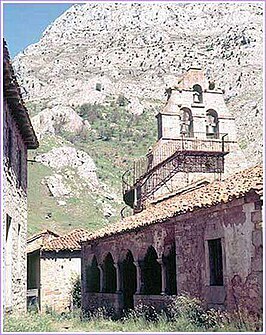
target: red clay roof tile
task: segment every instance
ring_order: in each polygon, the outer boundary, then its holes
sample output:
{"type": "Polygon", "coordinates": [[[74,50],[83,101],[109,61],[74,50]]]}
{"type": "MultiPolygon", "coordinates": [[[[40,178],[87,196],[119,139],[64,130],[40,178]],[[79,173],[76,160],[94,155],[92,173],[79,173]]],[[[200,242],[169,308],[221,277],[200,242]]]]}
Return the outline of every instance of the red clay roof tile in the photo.
{"type": "Polygon", "coordinates": [[[133,230],[156,223],[159,223],[165,221],[169,218],[182,214],[193,211],[200,208],[209,207],[222,203],[226,203],[236,198],[240,198],[252,190],[261,196],[263,188],[263,169],[262,165],[258,165],[237,173],[222,181],[215,181],[202,187],[183,194],[182,193],[149,206],[147,209],[135,215],[126,218],[111,225],[109,225],[93,233],[82,239],[83,242],[106,237],[124,232],[133,230]]]}
{"type": "Polygon", "coordinates": [[[88,235],[88,232],[83,229],[76,229],[65,235],[58,237],[46,242],[43,246],[42,249],[46,251],[50,251],[75,250],[80,250],[81,248],[80,243],[79,245],[80,240],[88,235]]]}

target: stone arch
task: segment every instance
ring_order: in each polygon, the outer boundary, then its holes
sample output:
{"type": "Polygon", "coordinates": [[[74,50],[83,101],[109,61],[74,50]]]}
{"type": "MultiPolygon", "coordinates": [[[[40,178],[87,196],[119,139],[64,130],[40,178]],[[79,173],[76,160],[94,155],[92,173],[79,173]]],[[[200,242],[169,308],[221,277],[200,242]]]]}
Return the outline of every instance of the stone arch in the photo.
{"type": "Polygon", "coordinates": [[[185,137],[193,137],[193,118],[192,113],[190,109],[186,107],[182,107],[184,108],[181,108],[181,116],[180,114],[181,120],[181,126],[180,131],[182,136],[183,135],[185,137]]]}
{"type": "Polygon", "coordinates": [[[162,286],[161,265],[157,262],[158,257],[156,251],[153,246],[150,246],[147,250],[146,254],[144,258],[142,266],[143,282],[143,293],[146,294],[160,294],[161,292],[162,286]]]}
{"type": "Polygon", "coordinates": [[[116,287],[117,277],[116,279],[117,274],[116,273],[116,269],[113,258],[110,252],[108,252],[103,262],[103,267],[102,265],[103,270],[103,274],[104,278],[103,283],[104,284],[103,287],[105,293],[115,293],[117,288],[116,287]]]}
{"type": "Polygon", "coordinates": [[[105,262],[107,256],[109,255],[107,254],[111,254],[112,258],[115,264],[116,263],[117,263],[119,259],[120,251],[114,250],[110,250],[111,249],[107,250],[101,250],[99,253],[98,258],[98,260],[99,266],[100,264],[103,268],[104,260],[105,262]]]}
{"type": "Polygon", "coordinates": [[[98,263],[95,254],[92,259],[91,264],[87,266],[86,271],[86,287],[88,292],[93,292],[95,293],[100,292],[100,271],[98,267],[98,263]]]}
{"type": "Polygon", "coordinates": [[[165,251],[162,257],[165,269],[166,281],[166,285],[165,290],[166,294],[171,295],[176,295],[177,293],[176,273],[176,258],[175,243],[173,243],[166,253],[165,251]]]}
{"type": "Polygon", "coordinates": [[[206,137],[209,138],[219,138],[219,125],[218,114],[214,109],[210,109],[206,111],[206,137]]]}
{"type": "Polygon", "coordinates": [[[202,103],[203,101],[203,92],[202,88],[199,84],[195,84],[193,87],[193,102],[196,103],[202,103]]]}
{"type": "Polygon", "coordinates": [[[130,248],[124,249],[124,248],[118,251],[118,262],[121,263],[125,260],[129,251],[132,255],[134,261],[138,259],[139,253],[138,254],[139,249],[138,248],[134,248],[134,246],[130,246],[133,248],[128,247],[130,248]]]}
{"type": "Polygon", "coordinates": [[[133,297],[136,291],[137,287],[137,272],[136,267],[134,263],[134,258],[132,252],[129,250],[127,250],[126,254],[121,264],[122,280],[123,303],[123,308],[126,310],[135,308],[134,307],[134,301],[133,297]]]}

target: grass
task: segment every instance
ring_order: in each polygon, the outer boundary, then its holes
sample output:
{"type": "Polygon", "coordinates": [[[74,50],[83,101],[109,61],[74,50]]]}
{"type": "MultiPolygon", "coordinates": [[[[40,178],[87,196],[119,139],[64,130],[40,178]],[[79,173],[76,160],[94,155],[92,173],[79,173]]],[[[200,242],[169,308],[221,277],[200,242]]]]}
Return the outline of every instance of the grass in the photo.
{"type": "Polygon", "coordinates": [[[245,318],[246,322],[240,322],[239,315],[213,310],[204,311],[197,300],[182,296],[177,298],[178,304],[171,305],[166,312],[157,313],[154,308],[142,305],[137,306],[135,310],[130,312],[125,316],[117,320],[113,319],[107,312],[107,310],[100,308],[92,315],[85,317],[81,317],[81,312],[78,310],[68,314],[60,315],[53,312],[38,314],[35,312],[29,312],[24,315],[6,315],[4,318],[4,330],[7,332],[88,332],[190,332],[234,332],[259,331],[263,326],[259,323],[248,319],[247,314],[243,313],[242,318],[245,318]]]}
{"type": "MultiPolygon", "coordinates": [[[[148,147],[156,141],[156,121],[154,117],[155,111],[147,110],[140,116],[134,115],[126,110],[126,106],[121,106],[112,98],[108,105],[94,105],[86,104],[77,109],[78,113],[84,120],[88,120],[91,125],[92,129],[79,135],[75,135],[65,132],[61,132],[56,135],[46,135],[41,139],[39,148],[29,158],[45,153],[54,148],[65,145],[74,147],[78,150],[82,150],[88,153],[93,159],[97,167],[97,173],[99,180],[107,185],[112,193],[118,195],[118,200],[109,200],[91,192],[85,187],[81,179],[75,174],[75,181],[67,180],[67,185],[76,190],[75,194],[63,199],[67,206],[59,206],[57,200],[49,194],[49,190],[43,182],[44,178],[53,174],[53,170],[39,163],[29,164],[28,217],[28,230],[29,236],[43,229],[49,229],[64,233],[78,227],[91,231],[102,227],[120,219],[120,212],[124,205],[122,201],[121,186],[121,175],[132,166],[133,159],[146,153],[148,147]],[[103,201],[113,207],[117,213],[109,218],[105,218],[103,214],[103,201]],[[52,216],[47,219],[47,214],[52,216]]],[[[38,106],[36,102],[32,104],[35,115],[43,104],[38,106]]]]}
{"type": "MultiPolygon", "coordinates": [[[[72,191],[79,188],[78,193],[70,197],[62,199],[66,202],[66,206],[59,206],[57,199],[50,195],[48,188],[42,181],[46,177],[53,174],[52,169],[41,164],[36,163],[28,166],[31,177],[29,181],[28,204],[28,234],[31,235],[36,233],[44,229],[50,229],[60,233],[64,233],[74,229],[82,227],[90,231],[97,229],[109,223],[110,221],[103,217],[102,208],[102,204],[97,197],[92,195],[89,189],[82,185],[82,181],[76,174],[75,178],[75,182],[69,180],[68,183],[72,191]],[[81,187],[76,186],[77,184],[81,187]]],[[[105,198],[106,203],[111,202],[106,199],[105,198]]]]}
{"type": "Polygon", "coordinates": [[[28,110],[31,116],[32,117],[36,115],[47,107],[48,100],[44,99],[41,101],[29,101],[25,102],[26,107],[28,110]]]}

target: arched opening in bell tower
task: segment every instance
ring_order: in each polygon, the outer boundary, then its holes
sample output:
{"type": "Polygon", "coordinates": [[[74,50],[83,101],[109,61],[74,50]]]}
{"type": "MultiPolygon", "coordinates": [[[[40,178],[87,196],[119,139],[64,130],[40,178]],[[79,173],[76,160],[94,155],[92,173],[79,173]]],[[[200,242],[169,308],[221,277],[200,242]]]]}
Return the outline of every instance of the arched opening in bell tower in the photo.
{"type": "Polygon", "coordinates": [[[203,98],[202,87],[200,85],[196,84],[193,87],[193,102],[196,103],[201,103],[203,102],[203,98]]]}
{"type": "Polygon", "coordinates": [[[193,120],[192,113],[190,109],[185,107],[181,109],[181,127],[180,132],[182,136],[187,137],[193,137],[193,120]]]}
{"type": "Polygon", "coordinates": [[[212,109],[211,109],[206,112],[206,136],[207,138],[211,138],[218,139],[219,137],[218,117],[218,115],[216,111],[212,109]]]}

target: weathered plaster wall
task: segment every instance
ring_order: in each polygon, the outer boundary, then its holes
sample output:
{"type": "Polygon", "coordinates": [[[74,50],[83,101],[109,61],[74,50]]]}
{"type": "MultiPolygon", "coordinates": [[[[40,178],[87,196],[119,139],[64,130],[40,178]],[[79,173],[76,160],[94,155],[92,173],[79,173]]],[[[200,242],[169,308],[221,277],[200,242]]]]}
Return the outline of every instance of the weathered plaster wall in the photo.
{"type": "Polygon", "coordinates": [[[18,130],[16,124],[10,114],[6,101],[4,101],[4,126],[3,131],[4,145],[3,149],[4,153],[4,160],[3,165],[4,169],[3,182],[4,198],[3,223],[4,245],[3,254],[4,292],[3,302],[5,311],[25,311],[26,307],[26,249],[27,227],[27,197],[26,193],[27,187],[27,152],[26,147],[18,130]],[[18,151],[20,148],[22,155],[22,163],[21,186],[18,182],[18,151]],[[8,137],[9,128],[12,132],[12,159],[10,164],[8,159],[9,145],[9,135],[8,137]],[[7,237],[7,214],[11,219],[11,224],[7,237]]]}
{"type": "Polygon", "coordinates": [[[225,239],[228,241],[227,246],[228,251],[226,261],[227,266],[228,288],[228,299],[227,304],[230,309],[238,307],[239,308],[244,307],[248,308],[251,313],[256,314],[261,314],[262,310],[263,283],[263,279],[262,224],[261,210],[258,203],[247,203],[243,205],[243,214],[246,218],[241,222],[232,222],[225,228],[225,239]]]}
{"type": "Polygon", "coordinates": [[[57,312],[66,312],[72,307],[71,292],[73,285],[73,280],[79,276],[80,276],[81,270],[80,252],[68,252],[42,252],[40,269],[41,273],[41,289],[40,296],[42,313],[48,308],[56,311],[57,312]]]}
{"type": "Polygon", "coordinates": [[[203,211],[197,216],[188,217],[183,221],[178,220],[175,233],[176,239],[177,277],[177,283],[178,291],[187,291],[194,296],[203,297],[210,306],[222,305],[230,310],[238,308],[240,306],[246,308],[251,312],[260,314],[262,309],[262,231],[258,221],[261,221],[261,209],[255,210],[255,202],[260,201],[256,197],[245,204],[245,198],[233,201],[227,205],[221,205],[212,211],[203,211]],[[213,239],[222,238],[224,286],[210,286],[209,262],[208,247],[207,241],[213,239]]]}

